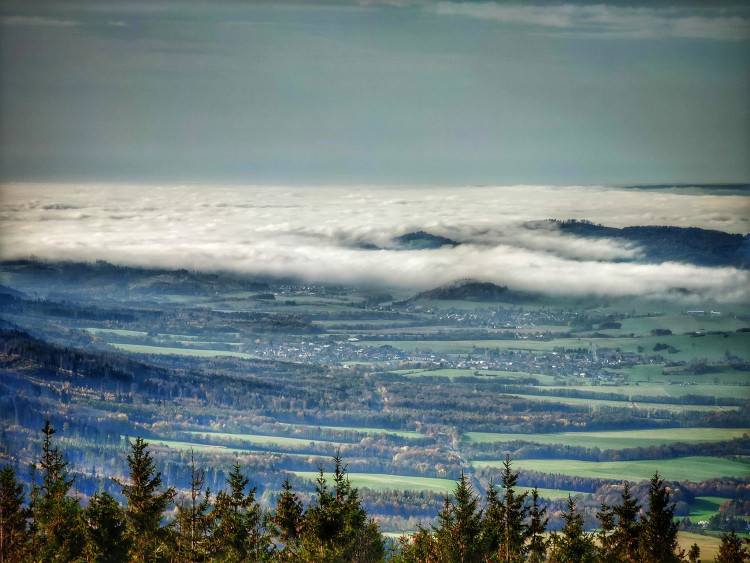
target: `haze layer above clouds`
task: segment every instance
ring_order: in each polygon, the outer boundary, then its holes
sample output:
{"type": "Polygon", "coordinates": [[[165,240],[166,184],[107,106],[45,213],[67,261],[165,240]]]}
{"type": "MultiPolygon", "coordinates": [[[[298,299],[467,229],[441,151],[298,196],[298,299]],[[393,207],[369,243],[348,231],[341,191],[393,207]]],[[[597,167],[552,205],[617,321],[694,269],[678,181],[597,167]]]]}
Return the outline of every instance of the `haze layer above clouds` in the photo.
{"type": "Polygon", "coordinates": [[[720,301],[749,300],[750,273],[732,268],[705,268],[674,263],[642,264],[621,261],[636,258],[640,249],[606,239],[584,240],[559,233],[540,220],[551,218],[588,220],[610,226],[649,225],[695,226],[740,234],[749,231],[750,203],[745,195],[713,195],[696,191],[534,186],[437,188],[392,188],[84,185],[7,184],[1,187],[3,204],[0,220],[3,259],[37,257],[48,259],[105,260],[118,264],[232,271],[255,275],[296,276],[315,281],[398,285],[426,289],[460,278],[474,278],[524,290],[541,290],[557,293],[624,295],[666,295],[672,288],[685,288],[720,301]],[[420,230],[460,241],[462,245],[431,250],[395,250],[392,238],[420,230]]]}

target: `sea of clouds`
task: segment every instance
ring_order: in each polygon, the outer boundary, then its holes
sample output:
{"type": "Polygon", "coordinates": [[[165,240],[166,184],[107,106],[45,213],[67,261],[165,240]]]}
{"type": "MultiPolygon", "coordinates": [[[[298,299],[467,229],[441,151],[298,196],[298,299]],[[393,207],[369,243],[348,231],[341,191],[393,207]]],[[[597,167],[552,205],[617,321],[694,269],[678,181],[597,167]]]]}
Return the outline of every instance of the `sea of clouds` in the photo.
{"type": "Polygon", "coordinates": [[[384,284],[426,289],[461,278],[471,278],[525,290],[559,293],[667,296],[673,288],[684,288],[721,302],[750,300],[750,272],[733,268],[707,268],[675,263],[645,264],[626,262],[639,255],[639,249],[610,239],[586,240],[558,232],[545,219],[584,219],[609,226],[652,225],[692,226],[740,234],[750,231],[750,198],[739,194],[730,195],[701,190],[528,186],[476,187],[365,187],[187,186],[10,184],[0,186],[0,259],[30,258],[109,261],[116,264],[240,272],[256,275],[295,276],[319,282],[384,284]],[[462,245],[431,250],[398,250],[392,238],[419,230],[457,240],[462,245]]]}

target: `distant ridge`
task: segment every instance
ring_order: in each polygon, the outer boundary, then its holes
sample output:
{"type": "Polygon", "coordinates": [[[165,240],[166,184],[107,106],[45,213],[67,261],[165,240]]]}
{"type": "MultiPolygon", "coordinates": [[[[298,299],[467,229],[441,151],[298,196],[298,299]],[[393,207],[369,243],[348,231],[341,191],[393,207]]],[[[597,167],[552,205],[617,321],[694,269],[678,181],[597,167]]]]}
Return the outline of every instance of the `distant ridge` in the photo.
{"type": "Polygon", "coordinates": [[[510,303],[524,299],[528,300],[532,294],[514,291],[505,286],[501,286],[491,283],[468,279],[454,281],[436,288],[419,293],[412,299],[439,300],[462,300],[484,302],[505,302],[510,303]]]}
{"type": "Polygon", "coordinates": [[[448,238],[436,235],[420,230],[420,231],[409,233],[391,239],[400,249],[405,250],[436,249],[445,246],[458,246],[460,243],[448,238]]]}
{"type": "Polygon", "coordinates": [[[670,226],[636,226],[621,228],[608,227],[585,221],[570,220],[564,221],[550,220],[562,232],[584,238],[610,238],[630,243],[640,248],[642,254],[636,261],[648,263],[677,262],[713,267],[730,266],[745,269],[750,268],[750,240],[747,235],[734,234],[692,227],[687,228],[670,226]]]}

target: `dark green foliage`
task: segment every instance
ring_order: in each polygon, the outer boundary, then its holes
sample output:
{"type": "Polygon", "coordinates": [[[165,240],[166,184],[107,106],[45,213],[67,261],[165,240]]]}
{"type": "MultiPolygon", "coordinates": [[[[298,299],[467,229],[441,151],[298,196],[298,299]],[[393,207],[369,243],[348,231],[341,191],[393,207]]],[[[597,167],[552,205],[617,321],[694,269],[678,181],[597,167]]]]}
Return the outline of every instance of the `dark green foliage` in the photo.
{"type": "Polygon", "coordinates": [[[205,561],[209,550],[208,539],[211,533],[211,527],[212,521],[209,514],[211,508],[210,493],[208,487],[201,499],[205,478],[205,471],[196,467],[193,453],[191,449],[191,464],[190,495],[188,499],[183,498],[177,507],[177,555],[181,560],[193,563],[205,561]]]}
{"type": "Polygon", "coordinates": [[[440,560],[469,562],[481,560],[482,552],[480,537],[482,530],[482,512],[478,507],[478,498],[473,492],[466,476],[462,471],[461,477],[456,487],[453,498],[446,497],[443,510],[437,515],[437,525],[433,526],[437,547],[440,560]]]}
{"type": "Polygon", "coordinates": [[[249,480],[241,471],[239,463],[235,463],[227,479],[229,491],[221,491],[217,494],[215,506],[211,515],[215,523],[211,543],[213,556],[220,561],[243,561],[247,559],[257,560],[268,553],[270,549],[270,539],[263,526],[261,510],[255,499],[257,489],[253,487],[246,490],[249,480]]]}
{"type": "Polygon", "coordinates": [[[599,547],[599,558],[602,563],[614,562],[618,561],[618,554],[616,553],[612,535],[612,532],[615,526],[615,516],[612,507],[603,502],[600,509],[596,515],[600,523],[600,530],[597,536],[599,547]]]}
{"type": "Polygon", "coordinates": [[[24,500],[23,485],[17,481],[15,470],[10,465],[5,465],[0,470],[0,563],[20,560],[25,554],[29,540],[29,533],[26,520],[30,515],[30,511],[24,507],[24,500]]]}
{"type": "Polygon", "coordinates": [[[130,471],[130,483],[126,484],[116,481],[121,487],[123,495],[127,501],[125,512],[127,524],[127,537],[131,543],[129,557],[131,561],[141,562],[166,559],[168,555],[168,532],[161,524],[163,513],[172,502],[175,495],[175,488],[160,491],[162,484],[161,473],[155,472],[155,464],[147,448],[148,444],[139,437],[131,444],[132,452],[127,458],[130,471]]]}
{"type": "Polygon", "coordinates": [[[693,543],[690,548],[687,554],[688,560],[691,563],[696,563],[699,561],[700,553],[700,547],[695,543],[693,543]]]}
{"type": "MultiPolygon", "coordinates": [[[[68,463],[58,448],[52,445],[52,437],[56,432],[48,417],[42,430],[43,435],[42,456],[38,465],[41,476],[41,485],[33,485],[30,505],[33,515],[33,526],[35,534],[33,549],[34,555],[44,561],[76,561],[82,556],[86,543],[86,532],[79,500],[68,495],[75,478],[69,476],[68,463]]],[[[37,468],[32,468],[33,474],[37,468]]]]}
{"type": "Polygon", "coordinates": [[[631,561],[638,561],[639,539],[641,525],[638,520],[638,516],[641,506],[637,499],[631,495],[628,482],[624,482],[623,487],[620,504],[613,506],[612,511],[617,520],[617,522],[608,543],[613,551],[620,560],[631,561]]]}
{"type": "Polygon", "coordinates": [[[107,492],[101,492],[95,494],[90,500],[89,504],[84,511],[84,517],[87,524],[87,530],[89,541],[88,556],[91,561],[105,563],[115,563],[127,561],[127,555],[130,545],[126,535],[126,524],[124,511],[117,501],[107,492]]]}
{"type": "Polygon", "coordinates": [[[670,495],[657,471],[651,479],[648,496],[649,500],[649,506],[642,522],[639,543],[640,560],[649,563],[666,563],[679,561],[679,557],[676,552],[677,548],[677,538],[678,524],[673,520],[675,505],[670,503],[670,495]]]}
{"type": "Polygon", "coordinates": [[[538,488],[535,486],[531,493],[532,502],[529,511],[530,520],[526,531],[527,541],[527,555],[530,563],[540,563],[546,560],[546,555],[549,544],[549,540],[544,535],[550,518],[546,516],[548,508],[539,506],[539,501],[538,488]]]}
{"type": "Polygon", "coordinates": [[[549,561],[553,563],[584,563],[597,561],[597,555],[593,537],[583,530],[583,516],[576,512],[576,500],[569,495],[567,506],[567,510],[563,515],[564,525],[560,533],[554,533],[552,537],[552,547],[549,561]]]}
{"type": "Polygon", "coordinates": [[[296,493],[292,492],[292,486],[287,477],[282,486],[284,491],[278,496],[275,514],[272,519],[272,522],[275,527],[276,535],[282,543],[284,550],[293,551],[299,544],[303,527],[303,506],[296,493]]]}
{"type": "Polygon", "coordinates": [[[747,550],[742,544],[742,541],[735,533],[733,529],[731,532],[722,534],[722,541],[719,552],[715,559],[715,563],[741,563],[750,560],[750,555],[747,550]]]}
{"type": "Polygon", "coordinates": [[[322,467],[317,481],[316,494],[312,504],[305,514],[301,547],[298,553],[303,560],[316,561],[364,562],[381,561],[385,556],[385,545],[376,525],[368,519],[367,514],[360,504],[357,489],[352,488],[341,459],[338,455],[334,457],[334,481],[332,490],[328,488],[322,467]]]}

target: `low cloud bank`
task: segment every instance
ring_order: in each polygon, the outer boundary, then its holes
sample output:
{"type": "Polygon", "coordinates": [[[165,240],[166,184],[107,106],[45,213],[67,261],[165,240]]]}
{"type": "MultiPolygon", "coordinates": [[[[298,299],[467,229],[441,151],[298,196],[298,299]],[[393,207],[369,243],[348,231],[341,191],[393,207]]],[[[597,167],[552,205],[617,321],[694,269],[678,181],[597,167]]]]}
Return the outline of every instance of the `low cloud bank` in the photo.
{"type": "Polygon", "coordinates": [[[0,214],[1,255],[3,259],[37,257],[50,259],[105,260],[119,264],[230,271],[277,276],[297,276],[315,281],[383,283],[426,289],[460,278],[474,278],[520,289],[555,293],[665,296],[678,287],[718,301],[749,301],[750,273],[733,268],[705,268],[681,264],[638,264],[618,261],[638,258],[639,249],[610,239],[586,240],[559,232],[542,219],[584,219],[616,227],[651,224],[698,227],[746,233],[750,208],[747,197],[610,188],[525,186],[482,188],[305,188],[205,186],[24,185],[2,185],[2,210],[0,214]],[[429,250],[402,251],[394,249],[393,237],[420,230],[462,242],[461,246],[429,250]]]}

